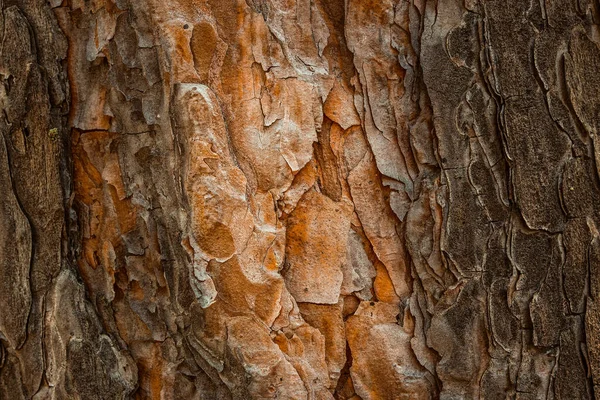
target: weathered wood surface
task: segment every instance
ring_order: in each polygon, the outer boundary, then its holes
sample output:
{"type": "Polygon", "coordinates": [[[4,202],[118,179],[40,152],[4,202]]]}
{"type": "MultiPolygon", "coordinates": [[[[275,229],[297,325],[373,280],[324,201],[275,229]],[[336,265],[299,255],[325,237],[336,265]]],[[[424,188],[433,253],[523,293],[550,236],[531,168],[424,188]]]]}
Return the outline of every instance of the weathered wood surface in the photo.
{"type": "Polygon", "coordinates": [[[80,0],[2,0],[0,8],[0,399],[506,399],[593,399],[600,383],[600,28],[600,4],[595,0],[80,0]]]}

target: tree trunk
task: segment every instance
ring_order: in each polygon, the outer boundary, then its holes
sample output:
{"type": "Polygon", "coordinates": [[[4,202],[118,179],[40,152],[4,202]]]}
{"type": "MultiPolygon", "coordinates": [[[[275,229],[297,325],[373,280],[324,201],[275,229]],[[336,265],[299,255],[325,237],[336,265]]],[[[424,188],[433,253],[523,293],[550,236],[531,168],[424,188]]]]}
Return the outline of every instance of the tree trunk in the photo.
{"type": "Polygon", "coordinates": [[[506,399],[593,399],[600,377],[600,2],[593,0],[0,0],[0,399],[506,399]]]}

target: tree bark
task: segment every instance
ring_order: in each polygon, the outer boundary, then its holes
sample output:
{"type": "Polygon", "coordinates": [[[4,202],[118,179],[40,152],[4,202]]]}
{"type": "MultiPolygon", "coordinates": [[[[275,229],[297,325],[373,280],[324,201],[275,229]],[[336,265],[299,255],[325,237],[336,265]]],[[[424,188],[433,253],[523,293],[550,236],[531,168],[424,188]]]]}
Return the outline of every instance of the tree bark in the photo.
{"type": "Polygon", "coordinates": [[[598,0],[1,0],[0,11],[0,399],[523,399],[593,399],[600,383],[600,7],[598,0]]]}

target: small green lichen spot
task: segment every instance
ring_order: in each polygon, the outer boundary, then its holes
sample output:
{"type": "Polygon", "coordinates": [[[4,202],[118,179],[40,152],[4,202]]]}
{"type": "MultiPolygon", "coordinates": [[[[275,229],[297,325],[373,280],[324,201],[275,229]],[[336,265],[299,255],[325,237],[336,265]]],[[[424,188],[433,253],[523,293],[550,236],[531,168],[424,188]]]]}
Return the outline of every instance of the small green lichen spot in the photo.
{"type": "Polygon", "coordinates": [[[57,128],[53,128],[49,130],[48,134],[49,138],[53,141],[55,141],[57,140],[59,135],[58,133],[58,129],[57,128]]]}

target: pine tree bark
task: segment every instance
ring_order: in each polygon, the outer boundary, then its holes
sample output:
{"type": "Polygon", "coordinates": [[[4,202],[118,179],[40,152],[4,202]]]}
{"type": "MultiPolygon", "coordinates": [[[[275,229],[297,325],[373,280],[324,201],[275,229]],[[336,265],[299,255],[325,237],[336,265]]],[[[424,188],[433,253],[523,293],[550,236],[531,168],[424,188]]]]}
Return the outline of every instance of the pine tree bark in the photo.
{"type": "Polygon", "coordinates": [[[523,399],[593,399],[600,383],[600,110],[600,3],[596,0],[15,0],[1,0],[0,11],[0,399],[523,399]]]}

